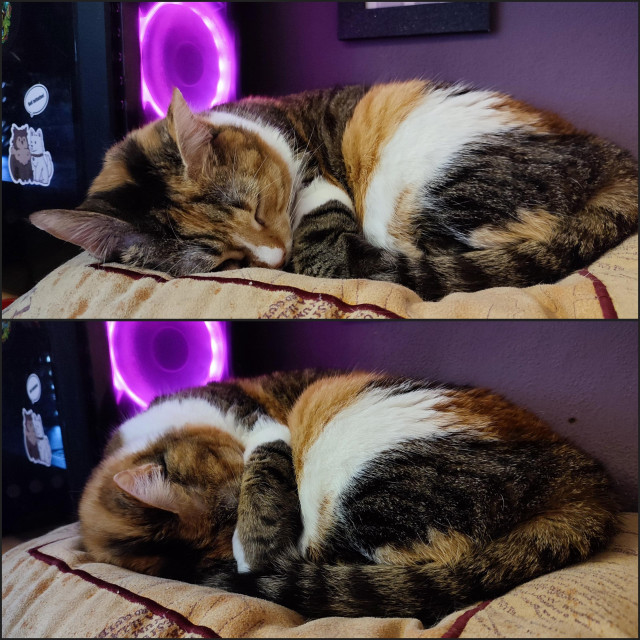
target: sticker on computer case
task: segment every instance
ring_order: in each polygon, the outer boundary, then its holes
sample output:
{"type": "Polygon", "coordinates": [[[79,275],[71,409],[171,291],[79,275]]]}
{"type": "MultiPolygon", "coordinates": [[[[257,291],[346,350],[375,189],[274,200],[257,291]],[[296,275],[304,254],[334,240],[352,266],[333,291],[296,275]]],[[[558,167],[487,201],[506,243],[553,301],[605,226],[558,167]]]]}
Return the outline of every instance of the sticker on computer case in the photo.
{"type": "Polygon", "coordinates": [[[48,105],[49,95],[47,88],[41,84],[36,84],[29,88],[25,94],[24,99],[24,106],[31,117],[42,113],[48,105]]]}
{"type": "Polygon", "coordinates": [[[40,127],[36,130],[26,124],[20,127],[12,122],[11,129],[11,135],[9,147],[9,171],[11,178],[14,183],[25,185],[32,185],[49,186],[54,172],[54,166],[50,152],[45,149],[44,135],[40,127]]]}
{"type": "Polygon", "coordinates": [[[28,376],[26,384],[26,389],[30,400],[34,405],[40,399],[41,395],[42,387],[40,379],[34,372],[28,376]]]}
{"type": "Polygon", "coordinates": [[[25,449],[28,459],[32,462],[47,466],[51,466],[52,456],[51,446],[49,440],[45,434],[42,422],[41,416],[35,413],[31,410],[25,410],[23,407],[22,412],[23,432],[25,449]]]}

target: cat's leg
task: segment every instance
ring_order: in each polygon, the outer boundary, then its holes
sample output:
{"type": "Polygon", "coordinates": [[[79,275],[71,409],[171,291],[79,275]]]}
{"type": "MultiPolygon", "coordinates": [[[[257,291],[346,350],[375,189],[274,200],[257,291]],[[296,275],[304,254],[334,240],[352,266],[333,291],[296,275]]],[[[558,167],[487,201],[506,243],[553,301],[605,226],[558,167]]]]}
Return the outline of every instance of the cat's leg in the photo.
{"type": "Polygon", "coordinates": [[[297,273],[319,277],[340,278],[366,277],[372,263],[378,261],[379,251],[367,243],[363,236],[356,219],[353,202],[345,190],[321,176],[318,176],[298,192],[293,213],[293,243],[291,257],[285,269],[297,273]]]}
{"type": "Polygon", "coordinates": [[[375,246],[365,238],[356,217],[354,206],[346,193],[341,188],[329,183],[322,178],[316,178],[311,184],[300,191],[294,211],[294,231],[291,258],[285,269],[297,273],[319,277],[338,278],[360,278],[396,282],[414,289],[420,288],[430,294],[432,289],[438,296],[440,292],[437,276],[432,278],[423,268],[417,278],[410,259],[398,252],[375,246]]]}
{"type": "Polygon", "coordinates": [[[351,211],[341,203],[336,200],[326,203],[303,217],[294,234],[291,263],[286,267],[295,273],[319,277],[338,278],[371,278],[383,265],[386,252],[368,243],[364,237],[351,211]]]}
{"type": "Polygon", "coordinates": [[[233,539],[233,548],[239,571],[258,571],[273,567],[276,559],[294,548],[301,533],[302,525],[297,487],[290,446],[281,439],[262,443],[248,451],[241,486],[238,510],[238,520],[233,539]]]}

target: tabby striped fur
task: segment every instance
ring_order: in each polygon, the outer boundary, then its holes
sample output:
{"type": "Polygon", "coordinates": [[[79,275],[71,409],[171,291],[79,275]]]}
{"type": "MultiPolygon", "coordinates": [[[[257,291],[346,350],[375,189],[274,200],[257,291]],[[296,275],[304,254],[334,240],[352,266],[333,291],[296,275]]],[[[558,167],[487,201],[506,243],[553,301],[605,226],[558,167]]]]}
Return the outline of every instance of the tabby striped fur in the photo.
{"type": "Polygon", "coordinates": [[[429,300],[457,291],[473,291],[494,286],[526,286],[555,281],[584,266],[637,230],[637,163],[629,153],[596,136],[580,131],[559,117],[494,91],[475,90],[462,85],[415,80],[380,85],[339,87],[276,98],[251,97],[194,115],[176,89],[167,117],[130,134],[107,153],[104,166],[79,209],[32,213],[32,223],[60,238],[81,245],[98,258],[161,270],[176,276],[249,266],[280,268],[314,276],[387,280],[405,285],[429,300]]]}
{"type": "Polygon", "coordinates": [[[606,545],[615,531],[616,507],[606,474],[599,464],[555,433],[536,416],[489,391],[371,373],[306,370],[206,385],[157,399],[148,410],[125,422],[112,438],[105,457],[88,482],[79,509],[85,545],[96,559],[153,574],[177,578],[269,599],[312,617],[332,615],[416,616],[428,625],[461,606],[500,594],[522,582],[587,558],[606,545]]]}

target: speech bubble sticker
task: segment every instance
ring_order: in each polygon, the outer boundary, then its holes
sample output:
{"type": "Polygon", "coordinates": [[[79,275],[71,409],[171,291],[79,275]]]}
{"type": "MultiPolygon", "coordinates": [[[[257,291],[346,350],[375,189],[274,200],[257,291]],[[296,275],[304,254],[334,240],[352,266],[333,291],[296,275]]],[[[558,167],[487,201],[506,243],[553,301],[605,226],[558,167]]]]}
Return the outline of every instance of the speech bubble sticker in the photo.
{"type": "Polygon", "coordinates": [[[44,111],[48,104],[49,98],[49,93],[46,87],[41,84],[36,84],[29,88],[25,94],[24,101],[24,106],[28,113],[32,117],[41,113],[44,111]]]}
{"type": "Polygon", "coordinates": [[[40,398],[42,389],[41,382],[37,374],[33,373],[28,376],[26,385],[27,393],[32,404],[35,404],[40,398]]]}

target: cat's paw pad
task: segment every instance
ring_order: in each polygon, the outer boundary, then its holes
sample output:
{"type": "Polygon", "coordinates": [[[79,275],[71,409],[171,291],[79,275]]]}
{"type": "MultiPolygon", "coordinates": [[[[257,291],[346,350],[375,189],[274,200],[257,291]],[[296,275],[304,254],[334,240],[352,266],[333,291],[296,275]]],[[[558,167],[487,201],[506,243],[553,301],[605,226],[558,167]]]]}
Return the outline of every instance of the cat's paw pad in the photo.
{"type": "Polygon", "coordinates": [[[255,449],[260,445],[275,441],[282,440],[288,445],[290,445],[290,432],[287,427],[273,420],[265,418],[261,418],[255,424],[252,431],[246,437],[245,442],[244,461],[246,462],[255,449]]]}
{"type": "Polygon", "coordinates": [[[232,539],[232,546],[233,554],[237,564],[237,569],[238,573],[246,573],[250,571],[250,568],[246,561],[243,547],[240,541],[237,528],[235,530],[232,539]]]}

